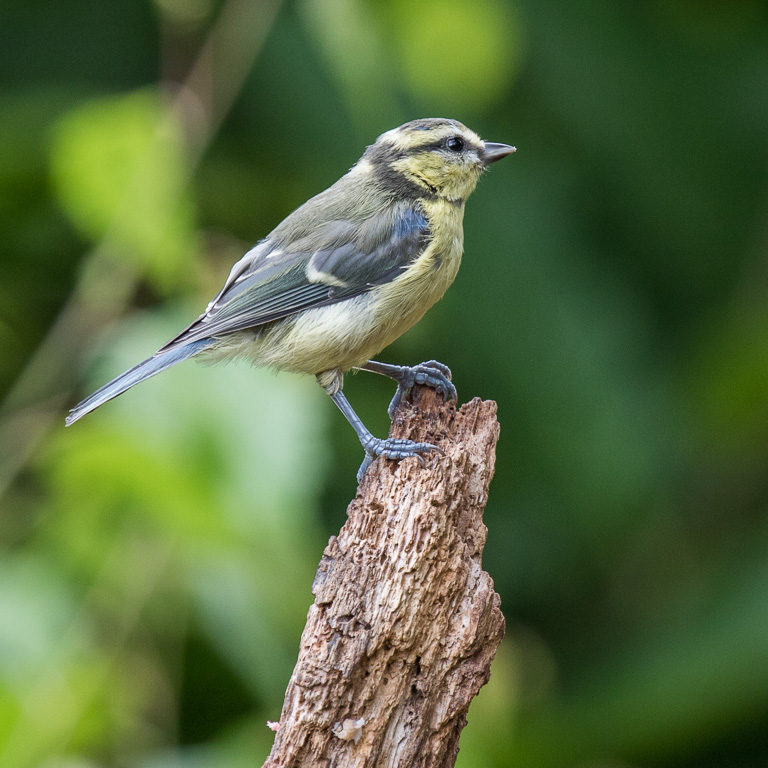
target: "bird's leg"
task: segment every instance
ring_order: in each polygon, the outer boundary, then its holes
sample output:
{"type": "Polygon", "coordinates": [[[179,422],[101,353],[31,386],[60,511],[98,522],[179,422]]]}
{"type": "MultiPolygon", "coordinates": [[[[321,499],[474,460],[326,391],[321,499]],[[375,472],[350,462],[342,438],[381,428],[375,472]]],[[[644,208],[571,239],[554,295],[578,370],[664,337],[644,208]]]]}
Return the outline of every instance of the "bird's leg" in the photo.
{"type": "Polygon", "coordinates": [[[432,360],[413,366],[398,366],[370,360],[361,366],[361,369],[381,374],[395,380],[398,384],[396,392],[388,408],[389,417],[392,418],[403,397],[417,384],[423,385],[433,388],[447,400],[457,400],[457,391],[451,380],[451,372],[449,368],[440,362],[432,360]]]}
{"type": "Polygon", "coordinates": [[[357,479],[360,483],[366,471],[374,459],[378,456],[397,461],[411,457],[416,457],[424,467],[425,463],[421,453],[434,452],[443,454],[442,450],[433,444],[422,442],[418,443],[407,439],[388,438],[384,439],[376,438],[364,425],[340,389],[333,392],[331,387],[324,387],[333,400],[354,429],[365,451],[365,457],[357,473],[357,479]]]}

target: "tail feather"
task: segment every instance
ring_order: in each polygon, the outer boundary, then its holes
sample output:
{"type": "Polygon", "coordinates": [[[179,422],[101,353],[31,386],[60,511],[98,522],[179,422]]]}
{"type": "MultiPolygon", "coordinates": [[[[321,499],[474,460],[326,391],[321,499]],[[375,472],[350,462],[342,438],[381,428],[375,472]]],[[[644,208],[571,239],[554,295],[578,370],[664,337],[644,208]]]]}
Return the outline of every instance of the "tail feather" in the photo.
{"type": "Polygon", "coordinates": [[[194,355],[213,343],[213,339],[202,339],[180,347],[164,352],[160,352],[138,364],[103,386],[81,402],[71,410],[65,421],[67,427],[86,414],[94,410],[101,405],[123,393],[133,386],[194,355]]]}

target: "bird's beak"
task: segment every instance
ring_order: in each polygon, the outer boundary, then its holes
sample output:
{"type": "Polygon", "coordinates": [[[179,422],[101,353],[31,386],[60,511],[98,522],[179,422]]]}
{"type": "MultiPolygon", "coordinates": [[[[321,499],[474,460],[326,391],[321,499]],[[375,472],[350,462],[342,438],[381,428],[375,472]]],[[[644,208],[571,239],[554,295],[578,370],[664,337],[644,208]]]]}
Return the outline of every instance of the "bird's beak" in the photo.
{"type": "Polygon", "coordinates": [[[503,143],[485,142],[484,145],[485,150],[483,156],[483,164],[487,166],[488,165],[502,159],[516,151],[515,147],[503,143]]]}

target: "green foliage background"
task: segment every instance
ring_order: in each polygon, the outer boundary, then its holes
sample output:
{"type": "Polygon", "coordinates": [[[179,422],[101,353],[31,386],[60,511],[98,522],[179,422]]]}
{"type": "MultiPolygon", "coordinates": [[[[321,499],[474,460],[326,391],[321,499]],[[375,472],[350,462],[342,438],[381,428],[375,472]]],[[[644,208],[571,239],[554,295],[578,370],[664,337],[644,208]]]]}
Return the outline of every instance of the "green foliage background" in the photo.
{"type": "MultiPolygon", "coordinates": [[[[455,286],[421,323],[381,356],[395,363],[437,358],[451,365],[461,396],[497,399],[503,433],[487,516],[486,564],[501,594],[509,628],[488,684],[470,711],[459,767],[765,766],[768,762],[768,267],[768,9],[759,0],[642,0],[636,4],[594,0],[70,0],[65,3],[5,0],[0,7],[0,765],[11,767],[220,768],[261,764],[273,739],[264,721],[277,719],[306,614],[314,569],[328,538],[343,522],[361,452],[352,432],[313,381],[234,365],[216,369],[185,363],[120,398],[65,432],[62,415],[78,398],[152,352],[201,310],[239,256],[293,208],[338,178],[380,132],[418,116],[455,116],[490,140],[517,144],[518,153],[488,173],[467,208],[465,260],[455,286]]],[[[383,435],[391,386],[379,377],[350,378],[348,394],[370,428],[383,435]]]]}

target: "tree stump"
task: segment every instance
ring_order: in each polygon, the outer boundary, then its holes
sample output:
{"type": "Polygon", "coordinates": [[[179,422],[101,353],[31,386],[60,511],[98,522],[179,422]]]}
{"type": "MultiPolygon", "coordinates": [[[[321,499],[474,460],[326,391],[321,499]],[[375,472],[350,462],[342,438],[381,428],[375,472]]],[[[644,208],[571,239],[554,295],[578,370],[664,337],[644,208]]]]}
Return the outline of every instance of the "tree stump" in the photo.
{"type": "Polygon", "coordinates": [[[309,611],[296,666],[290,681],[272,752],[263,768],[388,768],[453,767],[470,702],[489,677],[489,667],[504,632],[504,620],[491,578],[480,567],[487,532],[482,517],[493,472],[499,428],[495,402],[473,399],[458,411],[431,390],[418,387],[395,415],[390,435],[437,444],[446,454],[426,456],[426,469],[414,458],[397,463],[378,458],[370,467],[348,509],[348,519],[337,537],[330,538],[313,583],[314,602],[309,611]]]}

